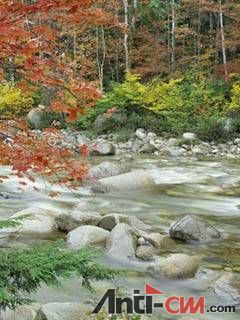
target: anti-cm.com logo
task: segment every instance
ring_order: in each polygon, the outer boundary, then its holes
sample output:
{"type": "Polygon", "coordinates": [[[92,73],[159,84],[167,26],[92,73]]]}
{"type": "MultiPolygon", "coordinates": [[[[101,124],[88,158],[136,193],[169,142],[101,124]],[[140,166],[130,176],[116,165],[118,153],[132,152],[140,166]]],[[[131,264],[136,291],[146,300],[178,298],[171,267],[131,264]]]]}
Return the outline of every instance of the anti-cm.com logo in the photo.
{"type": "Polygon", "coordinates": [[[207,312],[215,313],[218,312],[222,313],[225,312],[235,312],[235,306],[211,306],[206,309],[205,301],[205,297],[203,296],[196,298],[192,296],[186,298],[182,296],[171,296],[164,299],[161,299],[165,294],[161,291],[153,287],[146,283],[145,288],[145,292],[143,295],[138,288],[133,291],[133,297],[127,297],[121,298],[116,296],[116,289],[108,289],[97,305],[93,311],[93,314],[98,314],[104,306],[109,314],[120,314],[125,311],[129,314],[153,314],[154,311],[159,310],[164,310],[168,313],[172,315],[199,314],[204,314],[207,312]]]}

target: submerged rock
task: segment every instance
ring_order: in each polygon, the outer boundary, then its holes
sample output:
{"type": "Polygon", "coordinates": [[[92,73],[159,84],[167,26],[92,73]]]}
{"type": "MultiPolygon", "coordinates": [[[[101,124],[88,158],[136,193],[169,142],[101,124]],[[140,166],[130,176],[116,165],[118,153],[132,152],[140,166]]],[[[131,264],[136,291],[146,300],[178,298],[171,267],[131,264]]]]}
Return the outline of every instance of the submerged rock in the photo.
{"type": "Polygon", "coordinates": [[[103,229],[95,226],[91,226],[87,225],[85,226],[81,226],[68,233],[67,238],[67,244],[69,248],[74,249],[79,249],[86,246],[89,246],[105,244],[108,236],[109,236],[109,231],[103,229]]]}
{"type": "Polygon", "coordinates": [[[142,170],[136,170],[131,172],[111,177],[100,179],[92,188],[93,191],[97,193],[113,192],[120,191],[125,191],[125,192],[134,190],[143,189],[147,189],[151,188],[155,186],[155,183],[152,177],[146,171],[142,170]]]}
{"type": "Polygon", "coordinates": [[[185,241],[196,240],[194,241],[203,240],[208,240],[217,239],[221,238],[221,233],[214,227],[206,222],[200,220],[196,217],[191,215],[188,215],[182,218],[181,218],[172,224],[169,232],[171,237],[171,238],[180,240],[185,241]]]}
{"type": "Polygon", "coordinates": [[[104,162],[100,164],[89,169],[87,177],[88,180],[97,180],[102,178],[114,176],[119,175],[128,171],[127,166],[122,165],[120,166],[111,162],[104,162]]]}
{"type": "Polygon", "coordinates": [[[155,272],[170,278],[190,278],[194,277],[198,269],[198,263],[196,259],[192,257],[185,254],[173,254],[168,257],[162,260],[157,264],[153,266],[155,272]]]}
{"type": "Polygon", "coordinates": [[[135,253],[137,241],[137,238],[134,231],[129,225],[124,223],[121,223],[116,225],[110,233],[110,234],[107,240],[107,255],[108,255],[117,259],[126,259],[135,257],[135,253]]]}
{"type": "Polygon", "coordinates": [[[240,307],[240,277],[237,275],[230,273],[227,274],[222,276],[215,282],[215,283],[213,287],[215,294],[226,304],[232,305],[240,307]]]}

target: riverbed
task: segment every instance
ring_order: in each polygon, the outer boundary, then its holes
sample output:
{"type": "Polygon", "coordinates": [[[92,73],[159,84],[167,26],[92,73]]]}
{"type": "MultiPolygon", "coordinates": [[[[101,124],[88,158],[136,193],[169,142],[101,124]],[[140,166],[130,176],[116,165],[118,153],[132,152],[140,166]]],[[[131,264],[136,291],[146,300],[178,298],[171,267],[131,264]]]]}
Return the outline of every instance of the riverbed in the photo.
{"type": "MultiPolygon", "coordinates": [[[[144,285],[148,283],[164,292],[166,296],[177,295],[186,296],[193,295],[197,296],[205,295],[207,304],[225,304],[213,294],[211,286],[219,275],[231,272],[239,275],[240,265],[240,163],[232,160],[204,160],[200,161],[195,158],[167,158],[134,156],[133,160],[128,162],[132,169],[141,168],[148,171],[154,179],[157,185],[155,189],[150,191],[140,191],[124,193],[111,193],[92,195],[87,187],[71,192],[58,186],[53,189],[61,191],[61,196],[51,199],[47,196],[48,188],[40,178],[35,184],[41,188],[41,192],[34,191],[32,185],[28,185],[21,193],[18,189],[17,177],[13,176],[0,186],[0,192],[14,192],[16,197],[2,200],[0,204],[0,217],[8,217],[18,211],[32,206],[56,210],[62,212],[67,212],[77,203],[83,200],[88,201],[93,210],[103,213],[120,213],[136,216],[144,222],[153,226],[154,231],[162,233],[168,233],[171,223],[185,214],[193,214],[202,218],[211,224],[223,233],[223,239],[209,243],[179,244],[169,251],[162,252],[162,257],[172,253],[185,253],[198,256],[202,258],[201,266],[195,278],[182,280],[169,280],[155,275],[141,267],[132,269],[124,279],[118,279],[113,283],[95,283],[96,293],[94,297],[82,288],[80,279],[72,279],[64,282],[62,288],[51,288],[43,287],[32,297],[40,303],[55,302],[88,302],[95,303],[108,288],[119,287],[131,294],[133,288],[144,290],[144,285]]],[[[43,242],[55,240],[23,237],[12,239],[10,246],[22,247],[33,246],[43,242]]],[[[208,315],[200,319],[239,319],[239,314],[212,315],[208,315]]],[[[123,262],[121,266],[113,261],[104,261],[118,267],[130,267],[123,262]]],[[[0,174],[8,174],[10,169],[6,167],[0,167],[0,174]]],[[[94,164],[102,162],[104,158],[93,158],[89,161],[94,164]]],[[[156,319],[173,319],[168,316],[156,315],[156,319]]],[[[114,156],[106,159],[118,162],[120,156],[114,156]]],[[[64,234],[56,232],[55,239],[64,238],[64,234]]]]}

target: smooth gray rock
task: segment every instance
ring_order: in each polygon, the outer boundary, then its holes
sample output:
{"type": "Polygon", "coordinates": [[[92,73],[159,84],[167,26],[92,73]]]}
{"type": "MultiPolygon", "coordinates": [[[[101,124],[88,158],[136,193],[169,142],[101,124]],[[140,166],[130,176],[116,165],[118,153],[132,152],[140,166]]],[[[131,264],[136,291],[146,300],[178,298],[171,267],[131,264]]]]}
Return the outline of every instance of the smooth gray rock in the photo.
{"type": "Polygon", "coordinates": [[[240,279],[239,275],[236,275],[231,273],[227,273],[219,278],[215,283],[213,287],[215,293],[221,300],[223,302],[226,304],[233,305],[239,307],[240,307],[240,279]]]}
{"type": "Polygon", "coordinates": [[[146,171],[142,170],[134,170],[134,171],[116,176],[101,179],[92,187],[92,191],[98,193],[112,192],[123,191],[128,192],[126,191],[131,191],[141,189],[149,189],[155,186],[155,183],[152,177],[146,171]]]}
{"type": "Polygon", "coordinates": [[[111,143],[107,142],[100,142],[95,145],[95,146],[91,148],[90,153],[91,155],[96,156],[103,156],[114,155],[116,154],[116,150],[115,146],[111,143]]]}
{"type": "Polygon", "coordinates": [[[147,224],[146,224],[139,219],[135,216],[128,216],[128,224],[132,227],[138,230],[143,231],[148,231],[152,229],[152,226],[151,226],[147,224]]]}
{"type": "Polygon", "coordinates": [[[0,320],[36,320],[37,313],[41,306],[40,304],[33,304],[29,305],[25,305],[19,306],[14,310],[12,310],[8,309],[0,314],[0,320]]]}
{"type": "Polygon", "coordinates": [[[161,149],[161,153],[162,153],[167,156],[175,157],[179,157],[184,155],[185,151],[186,150],[180,147],[176,147],[166,146],[165,148],[161,149]]]}
{"type": "Polygon", "coordinates": [[[27,118],[29,124],[32,128],[37,129],[41,129],[45,127],[46,127],[46,115],[45,106],[39,105],[38,107],[33,109],[28,113],[27,118]]]}
{"type": "Polygon", "coordinates": [[[129,225],[124,223],[121,223],[116,225],[110,233],[109,237],[108,237],[106,246],[107,250],[107,255],[115,258],[121,260],[135,257],[135,253],[137,241],[137,239],[136,235],[134,231],[129,225]]]}
{"type": "Polygon", "coordinates": [[[155,153],[153,152],[157,149],[156,148],[153,144],[147,143],[143,145],[143,147],[138,151],[141,153],[146,153],[144,154],[151,153],[149,154],[153,153],[155,153]]]}
{"type": "Polygon", "coordinates": [[[194,277],[197,271],[199,266],[198,265],[197,259],[194,258],[185,254],[173,254],[168,257],[160,261],[158,264],[154,265],[154,271],[160,274],[170,278],[190,278],[194,277]]]}
{"type": "Polygon", "coordinates": [[[118,214],[112,213],[114,214],[109,214],[103,217],[99,223],[99,227],[103,228],[110,231],[118,224],[120,223],[124,223],[128,224],[133,228],[139,230],[150,230],[151,228],[152,227],[144,223],[135,216],[129,216],[122,214],[118,214]]]}
{"type": "Polygon", "coordinates": [[[112,213],[114,214],[109,214],[103,217],[102,218],[98,225],[100,227],[107,230],[111,231],[117,224],[122,223],[128,223],[128,216],[126,215],[120,214],[116,214],[112,213]]]}
{"type": "Polygon", "coordinates": [[[221,238],[221,234],[216,228],[205,222],[200,220],[195,216],[189,215],[186,216],[182,218],[181,218],[172,224],[169,232],[171,237],[171,238],[180,240],[185,241],[196,240],[194,241],[207,240],[217,239],[221,238]]]}
{"type": "Polygon", "coordinates": [[[183,138],[186,140],[188,140],[192,141],[197,139],[197,137],[195,133],[194,133],[187,132],[183,134],[183,138]]]}
{"type": "Polygon", "coordinates": [[[122,165],[120,166],[111,162],[104,162],[100,164],[89,169],[87,177],[88,180],[93,181],[98,180],[102,178],[114,176],[122,174],[127,172],[128,170],[127,166],[122,165]]]}
{"type": "Polygon", "coordinates": [[[135,134],[138,139],[143,140],[147,137],[147,135],[144,129],[140,128],[136,130],[135,134]]]}
{"type": "Polygon", "coordinates": [[[101,218],[100,214],[96,212],[82,212],[78,210],[74,211],[70,214],[62,214],[57,217],[55,219],[57,227],[60,231],[69,232],[73,230],[82,225],[92,225],[96,226],[99,222],[101,218]]]}
{"type": "Polygon", "coordinates": [[[138,246],[136,250],[136,257],[142,260],[147,261],[152,260],[154,256],[156,253],[155,249],[150,245],[140,245],[142,246],[138,246]]]}
{"type": "Polygon", "coordinates": [[[84,305],[76,303],[62,303],[58,302],[60,303],[50,303],[43,305],[39,311],[36,319],[34,320],[89,320],[90,316],[90,312],[89,311],[84,305]]]}
{"type": "Polygon", "coordinates": [[[101,245],[105,245],[107,239],[109,235],[109,231],[103,229],[95,226],[91,226],[87,225],[85,226],[81,226],[68,233],[67,238],[67,244],[69,248],[74,249],[79,249],[88,246],[101,245]]]}
{"type": "Polygon", "coordinates": [[[24,218],[20,221],[19,220],[19,225],[15,227],[7,228],[0,229],[0,234],[3,235],[3,234],[10,235],[12,234],[31,235],[37,236],[43,238],[48,237],[56,232],[56,226],[55,219],[59,214],[50,210],[34,207],[30,207],[14,214],[11,217],[12,219],[22,217],[24,218]]]}
{"type": "Polygon", "coordinates": [[[145,234],[141,236],[145,239],[144,240],[148,242],[156,248],[158,249],[162,249],[164,250],[173,248],[176,244],[174,240],[173,240],[167,235],[163,235],[159,233],[152,233],[148,234],[145,234]]]}

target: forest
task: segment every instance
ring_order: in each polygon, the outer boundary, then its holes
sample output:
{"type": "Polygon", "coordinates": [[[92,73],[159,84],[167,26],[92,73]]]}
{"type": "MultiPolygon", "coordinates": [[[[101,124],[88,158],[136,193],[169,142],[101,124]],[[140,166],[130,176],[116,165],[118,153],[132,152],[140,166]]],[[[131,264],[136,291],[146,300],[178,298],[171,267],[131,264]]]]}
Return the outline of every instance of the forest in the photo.
{"type": "Polygon", "coordinates": [[[240,0],[0,0],[0,320],[93,320],[200,319],[212,320],[219,319],[233,320],[238,319],[240,310],[240,270],[239,239],[240,216],[239,193],[240,127],[240,0]],[[130,305],[135,293],[157,297],[163,294],[168,297],[184,297],[185,306],[168,305],[166,299],[161,316],[155,307],[130,305]],[[106,303],[96,314],[92,313],[105,293],[114,291],[114,308],[106,303]]]}

